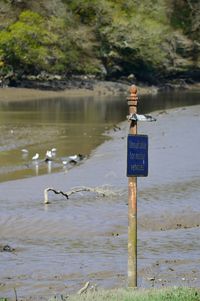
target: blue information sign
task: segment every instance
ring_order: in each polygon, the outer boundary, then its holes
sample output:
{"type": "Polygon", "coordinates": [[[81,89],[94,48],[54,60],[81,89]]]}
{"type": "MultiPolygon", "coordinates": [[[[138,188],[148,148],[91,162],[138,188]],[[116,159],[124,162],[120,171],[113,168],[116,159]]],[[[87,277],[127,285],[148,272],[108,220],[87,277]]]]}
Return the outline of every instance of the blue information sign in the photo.
{"type": "Polygon", "coordinates": [[[144,176],[144,177],[148,175],[148,136],[146,135],[134,135],[130,134],[128,135],[127,148],[127,175],[128,177],[135,176],[144,176]]]}

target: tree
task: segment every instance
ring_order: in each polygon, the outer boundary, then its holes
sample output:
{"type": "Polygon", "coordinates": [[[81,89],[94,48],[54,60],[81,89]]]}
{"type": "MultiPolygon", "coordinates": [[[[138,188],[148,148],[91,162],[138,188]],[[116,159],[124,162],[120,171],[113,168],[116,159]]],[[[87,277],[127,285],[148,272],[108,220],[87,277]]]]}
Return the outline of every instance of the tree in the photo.
{"type": "MultiPolygon", "coordinates": [[[[46,70],[51,68],[52,53],[52,49],[55,49],[57,47],[50,47],[58,41],[58,36],[49,30],[48,31],[47,21],[41,16],[37,13],[30,11],[25,11],[20,14],[18,21],[10,25],[7,29],[2,31],[0,38],[0,57],[4,59],[7,63],[12,65],[14,68],[18,68],[22,65],[26,72],[35,71],[37,72],[42,70],[46,70]]],[[[56,55],[62,57],[62,52],[59,53],[59,49],[56,49],[57,52],[56,55]]]]}

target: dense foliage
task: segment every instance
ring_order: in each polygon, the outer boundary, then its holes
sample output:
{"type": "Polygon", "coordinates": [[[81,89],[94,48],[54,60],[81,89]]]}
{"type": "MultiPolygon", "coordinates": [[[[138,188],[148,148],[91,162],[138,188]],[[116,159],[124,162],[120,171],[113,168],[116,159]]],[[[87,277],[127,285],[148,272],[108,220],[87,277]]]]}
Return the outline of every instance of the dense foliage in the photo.
{"type": "Polygon", "coordinates": [[[133,74],[139,79],[154,82],[170,76],[199,73],[200,65],[200,2],[196,0],[110,0],[57,0],[37,1],[37,6],[35,1],[15,0],[10,1],[0,0],[4,4],[3,9],[7,10],[7,16],[12,11],[10,21],[5,21],[6,12],[0,16],[2,23],[0,37],[0,68],[2,74],[7,73],[9,68],[19,73],[37,74],[43,71],[50,73],[65,74],[92,74],[107,78],[126,76],[133,74]]]}

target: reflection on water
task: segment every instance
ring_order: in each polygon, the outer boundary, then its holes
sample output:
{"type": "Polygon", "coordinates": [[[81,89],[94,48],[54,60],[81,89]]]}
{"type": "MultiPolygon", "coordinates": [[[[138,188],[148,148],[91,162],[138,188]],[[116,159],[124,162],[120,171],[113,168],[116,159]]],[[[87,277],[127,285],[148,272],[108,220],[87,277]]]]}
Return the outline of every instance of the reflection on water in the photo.
{"type": "Polygon", "coordinates": [[[161,92],[155,95],[146,95],[142,97],[142,101],[138,103],[138,111],[140,111],[144,113],[152,112],[156,110],[163,110],[172,108],[177,107],[181,107],[186,106],[195,105],[200,103],[200,94],[198,90],[194,91],[188,91],[187,90],[180,92],[181,91],[165,92],[161,92]]]}
{"type": "Polygon", "coordinates": [[[126,116],[126,101],[121,101],[121,97],[104,98],[84,97],[86,98],[60,99],[38,100],[31,101],[0,103],[0,127],[1,131],[0,142],[0,181],[2,181],[58,171],[62,171],[65,167],[62,162],[69,156],[75,154],[82,154],[88,157],[89,153],[107,138],[101,134],[111,128],[126,116]],[[56,147],[57,151],[51,165],[44,162],[46,151],[56,147]],[[37,152],[40,156],[37,162],[31,159],[37,152]],[[22,148],[29,152],[21,152],[22,148]]]}
{"type": "MultiPolygon", "coordinates": [[[[125,96],[108,96],[106,97],[62,98],[42,100],[2,102],[0,104],[0,181],[3,181],[59,171],[66,170],[65,162],[67,157],[74,154],[82,154],[86,156],[107,138],[103,133],[110,129],[117,123],[125,120],[128,110],[125,96]],[[57,149],[56,155],[51,165],[44,162],[46,151],[53,148],[57,149]],[[38,152],[40,156],[38,162],[33,162],[32,157],[38,152]],[[23,153],[21,149],[27,149],[28,153],[23,153]]],[[[159,109],[164,109],[176,106],[191,104],[195,104],[199,102],[199,94],[194,92],[170,93],[144,96],[139,100],[138,112],[144,113],[159,109]]]]}

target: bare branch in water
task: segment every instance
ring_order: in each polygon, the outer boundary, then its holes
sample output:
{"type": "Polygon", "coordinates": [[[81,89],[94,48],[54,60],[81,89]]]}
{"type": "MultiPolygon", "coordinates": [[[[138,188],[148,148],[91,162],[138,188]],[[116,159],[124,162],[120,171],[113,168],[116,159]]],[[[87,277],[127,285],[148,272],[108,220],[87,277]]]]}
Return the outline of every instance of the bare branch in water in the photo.
{"type": "Polygon", "coordinates": [[[65,193],[62,191],[56,190],[53,188],[46,188],[44,191],[44,202],[45,204],[49,204],[48,195],[48,191],[51,191],[55,193],[56,194],[61,194],[67,198],[68,199],[69,198],[67,193],[65,193]]]}
{"type": "Polygon", "coordinates": [[[55,193],[56,194],[61,194],[67,198],[68,200],[69,198],[69,196],[78,192],[92,192],[96,193],[101,194],[104,196],[105,196],[105,192],[103,192],[103,189],[97,188],[86,187],[82,186],[84,187],[76,187],[71,190],[67,192],[62,192],[64,191],[57,190],[53,188],[46,188],[44,191],[44,202],[45,204],[49,204],[50,203],[48,197],[48,192],[51,191],[55,193]]]}

